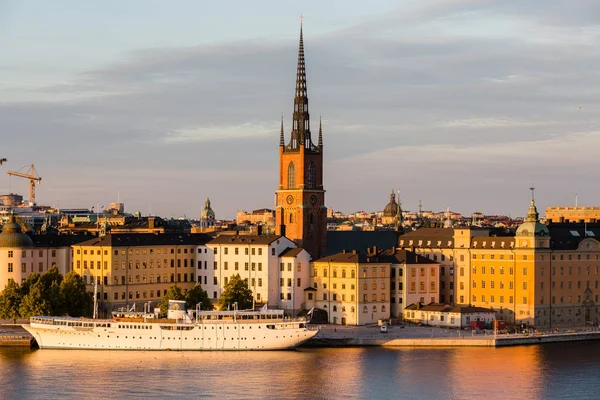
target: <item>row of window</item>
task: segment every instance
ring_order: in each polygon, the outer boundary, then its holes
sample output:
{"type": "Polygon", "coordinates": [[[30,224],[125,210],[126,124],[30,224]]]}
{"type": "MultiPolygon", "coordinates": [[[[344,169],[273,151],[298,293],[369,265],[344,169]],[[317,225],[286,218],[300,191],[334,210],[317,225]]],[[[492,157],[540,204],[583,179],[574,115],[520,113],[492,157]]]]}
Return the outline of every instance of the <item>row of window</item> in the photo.
{"type": "MultiPolygon", "coordinates": [[[[21,273],[26,273],[27,271],[27,264],[25,263],[21,263],[21,273]]],[[[44,270],[44,263],[39,261],[38,266],[38,272],[43,272],[44,270]]],[[[8,272],[10,273],[14,272],[14,263],[8,263],[8,272]]],[[[30,271],[30,272],[34,273],[34,262],[29,265],[31,266],[30,271]]],[[[52,266],[57,266],[53,262],[52,266]]]]}
{"type": "MultiPolygon", "coordinates": [[[[121,255],[126,255],[127,252],[129,255],[152,254],[175,254],[175,248],[159,248],[155,249],[129,249],[126,253],[125,249],[120,250],[121,255]]],[[[108,250],[92,249],[83,249],[83,254],[87,255],[89,251],[89,255],[108,255],[108,250]]],[[[188,248],[180,249],[182,248],[177,248],[177,254],[192,254],[195,252],[191,247],[188,252],[188,248]]],[[[120,254],[118,249],[115,249],[112,253],[116,256],[120,254]]],[[[78,248],[76,251],[76,254],[81,254],[82,250],[78,248]]],[[[197,251],[199,254],[202,253],[202,249],[198,247],[197,251]]],[[[204,253],[206,253],[208,249],[204,248],[204,253]]]]}
{"type": "MultiPolygon", "coordinates": [[[[371,273],[371,278],[377,278],[377,268],[373,266],[371,273]]],[[[380,270],[380,277],[386,277],[386,267],[382,267],[380,270]]],[[[338,276],[336,268],[333,268],[331,272],[332,278],[337,278],[338,276]]],[[[356,274],[354,269],[350,269],[350,278],[354,279],[356,278],[356,274]]],[[[347,276],[346,269],[341,269],[341,278],[346,278],[347,276]]],[[[324,278],[328,277],[328,269],[324,267],[322,275],[324,278]]],[[[368,277],[368,273],[366,268],[364,268],[362,274],[363,279],[368,277]]],[[[318,272],[317,268],[313,268],[313,276],[316,277],[318,276],[318,272]]]]}
{"type": "MultiPolygon", "coordinates": [[[[249,249],[248,247],[244,247],[244,255],[256,255],[257,251],[260,257],[263,253],[263,248],[261,247],[255,248],[257,247],[253,247],[249,249]]],[[[224,256],[229,254],[229,250],[228,246],[223,248],[223,252],[224,256]]],[[[233,250],[235,255],[239,255],[239,248],[234,246],[233,250]]],[[[274,248],[271,248],[271,255],[274,256],[276,251],[276,247],[272,247],[274,248]]],[[[215,253],[213,254],[218,254],[218,247],[214,247],[213,252],[215,253]]]]}
{"type": "MultiPolygon", "coordinates": [[[[489,298],[489,302],[492,303],[496,303],[496,299],[495,295],[491,295],[489,298]]],[[[505,298],[502,294],[499,297],[499,303],[504,303],[505,298]]],[[[486,295],[481,295],[481,302],[486,303],[486,295]]],[[[477,296],[473,294],[472,299],[473,303],[477,302],[477,296]]],[[[509,300],[508,302],[509,304],[513,304],[513,296],[509,296],[509,300]]],[[[527,304],[527,297],[523,297],[522,300],[522,304],[527,304]]],[[[460,295],[461,303],[463,303],[464,297],[460,295]]]]}
{"type": "MultiPolygon", "coordinates": [[[[503,289],[505,288],[504,281],[499,281],[499,289],[503,289]]],[[[486,281],[482,279],[481,284],[481,288],[484,289],[486,288],[486,281]]],[[[490,287],[491,289],[495,289],[495,281],[490,281],[490,287]]],[[[527,282],[523,282],[522,285],[523,290],[527,290],[527,282]]],[[[472,286],[473,288],[477,288],[476,280],[472,280],[472,286]]],[[[513,281],[509,281],[509,289],[513,289],[513,281]]],[[[461,291],[464,287],[461,281],[461,291]]]]}
{"type": "MultiPolygon", "coordinates": [[[[257,266],[258,264],[258,271],[262,271],[262,262],[258,262],[258,263],[253,262],[251,263],[252,271],[256,271],[257,266]]],[[[224,261],[223,263],[223,267],[224,271],[229,269],[229,265],[228,261],[224,261]]],[[[249,263],[245,261],[244,266],[245,271],[249,271],[249,263]]],[[[234,262],[234,270],[239,270],[239,262],[234,262]]],[[[218,262],[214,260],[214,270],[218,270],[218,262]]]]}
{"type": "MultiPolygon", "coordinates": [[[[21,258],[27,258],[27,250],[22,250],[21,253],[21,258]]],[[[8,258],[13,258],[14,256],[14,251],[12,250],[8,250],[8,258]]],[[[44,255],[44,250],[38,250],[39,257],[43,257],[44,255]]],[[[51,257],[56,257],[56,250],[51,250],[51,257]]],[[[33,250],[31,250],[30,255],[32,257],[34,257],[33,252],[33,250]]]]}
{"type": "MultiPolygon", "coordinates": [[[[120,277],[114,276],[111,282],[107,276],[101,277],[97,275],[96,279],[99,285],[108,285],[111,283],[115,285],[124,285],[128,283],[130,284],[163,283],[174,283],[176,277],[178,282],[194,282],[194,273],[186,273],[170,274],[164,273],[161,278],[161,274],[153,275],[154,274],[146,275],[129,275],[127,279],[124,275],[120,277]]],[[[94,285],[94,277],[89,275],[89,283],[94,285]]],[[[88,282],[88,276],[84,274],[83,279],[86,285],[88,282]]]]}

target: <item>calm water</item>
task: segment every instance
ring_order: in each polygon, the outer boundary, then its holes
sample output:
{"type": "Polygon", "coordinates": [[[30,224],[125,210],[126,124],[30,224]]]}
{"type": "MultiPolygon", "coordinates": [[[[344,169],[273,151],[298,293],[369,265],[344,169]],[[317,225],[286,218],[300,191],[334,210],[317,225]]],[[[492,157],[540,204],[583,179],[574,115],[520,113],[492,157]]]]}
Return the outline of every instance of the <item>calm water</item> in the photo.
{"type": "Polygon", "coordinates": [[[12,399],[103,398],[171,398],[322,399],[469,399],[473,398],[534,399],[595,399],[600,398],[600,342],[580,343],[497,349],[462,348],[458,349],[392,349],[370,348],[332,349],[309,349],[281,352],[131,352],[39,350],[34,351],[0,348],[0,398],[12,399]]]}

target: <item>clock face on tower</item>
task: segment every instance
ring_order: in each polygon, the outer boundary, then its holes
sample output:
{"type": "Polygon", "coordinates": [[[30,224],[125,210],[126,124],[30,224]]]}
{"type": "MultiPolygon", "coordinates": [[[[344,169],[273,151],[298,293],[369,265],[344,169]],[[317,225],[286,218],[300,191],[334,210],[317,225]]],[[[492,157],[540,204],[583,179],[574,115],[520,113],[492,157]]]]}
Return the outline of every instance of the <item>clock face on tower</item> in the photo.
{"type": "Polygon", "coordinates": [[[313,206],[314,205],[317,203],[317,197],[316,195],[312,195],[310,198],[310,202],[313,206]]]}
{"type": "Polygon", "coordinates": [[[287,203],[291,205],[293,203],[294,199],[292,195],[288,195],[286,199],[287,203]]]}

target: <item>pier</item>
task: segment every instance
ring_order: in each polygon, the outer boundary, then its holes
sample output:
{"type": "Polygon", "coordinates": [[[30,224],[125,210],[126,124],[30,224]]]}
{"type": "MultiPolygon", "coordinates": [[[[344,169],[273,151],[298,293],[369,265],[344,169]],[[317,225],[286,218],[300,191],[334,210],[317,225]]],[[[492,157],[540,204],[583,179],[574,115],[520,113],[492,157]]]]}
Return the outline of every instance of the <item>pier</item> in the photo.
{"type": "Polygon", "coordinates": [[[0,324],[0,347],[23,347],[32,348],[35,343],[33,336],[23,329],[20,324],[0,324]]]}

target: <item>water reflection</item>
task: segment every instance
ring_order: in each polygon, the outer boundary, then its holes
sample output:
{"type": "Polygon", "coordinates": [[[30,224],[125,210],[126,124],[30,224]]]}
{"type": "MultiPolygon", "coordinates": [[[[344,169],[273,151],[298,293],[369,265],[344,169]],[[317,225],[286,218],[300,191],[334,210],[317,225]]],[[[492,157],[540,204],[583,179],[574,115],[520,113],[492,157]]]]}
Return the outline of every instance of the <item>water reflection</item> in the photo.
{"type": "Polygon", "coordinates": [[[280,352],[167,352],[79,351],[0,349],[0,398],[124,398],[128,397],[171,398],[336,399],[340,398],[361,399],[419,399],[522,398],[595,398],[600,389],[600,343],[591,342],[548,346],[536,346],[498,349],[476,348],[446,349],[386,349],[378,348],[314,349],[280,352]]]}

